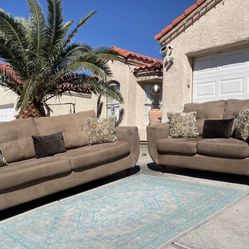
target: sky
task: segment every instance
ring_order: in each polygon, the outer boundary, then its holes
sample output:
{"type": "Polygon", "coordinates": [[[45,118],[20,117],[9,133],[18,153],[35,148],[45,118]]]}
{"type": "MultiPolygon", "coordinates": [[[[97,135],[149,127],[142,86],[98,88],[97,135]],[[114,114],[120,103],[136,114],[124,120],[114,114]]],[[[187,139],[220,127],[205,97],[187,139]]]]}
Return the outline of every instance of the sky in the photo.
{"type": "MultiPolygon", "coordinates": [[[[184,12],[184,10],[193,4],[196,0],[63,0],[63,12],[65,22],[70,20],[74,20],[75,24],[83,17],[93,10],[97,11],[96,15],[92,17],[85,27],[78,33],[74,41],[87,43],[93,47],[103,46],[110,47],[114,45],[118,47],[156,58],[162,58],[159,52],[160,48],[159,43],[153,37],[173,21],[177,17],[184,12]]],[[[28,17],[28,9],[26,0],[0,0],[0,8],[10,13],[15,16],[19,16],[28,17]]],[[[45,13],[47,8],[47,0],[39,0],[40,3],[45,13]]]]}

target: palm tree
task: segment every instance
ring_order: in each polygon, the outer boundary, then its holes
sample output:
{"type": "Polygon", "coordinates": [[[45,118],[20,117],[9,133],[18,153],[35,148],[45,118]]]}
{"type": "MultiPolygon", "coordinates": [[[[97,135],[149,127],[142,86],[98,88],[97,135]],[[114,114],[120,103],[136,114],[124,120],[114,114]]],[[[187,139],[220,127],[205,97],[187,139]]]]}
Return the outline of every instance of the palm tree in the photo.
{"type": "Polygon", "coordinates": [[[93,48],[83,43],[73,43],[72,41],[77,33],[95,13],[95,11],[91,12],[86,16],[72,29],[72,21],[64,23],[62,12],[62,0],[47,0],[48,10],[48,15],[46,19],[38,1],[36,0],[27,0],[30,11],[30,15],[29,19],[14,17],[3,10],[0,10],[0,59],[7,63],[7,67],[0,67],[0,86],[9,89],[18,95],[18,98],[16,107],[19,112],[18,118],[40,116],[44,116],[49,114],[47,102],[51,98],[60,96],[65,92],[85,92],[104,95],[115,99],[122,102],[122,96],[109,83],[112,73],[107,63],[111,60],[115,60],[119,59],[118,55],[110,49],[103,47],[93,48]]]}

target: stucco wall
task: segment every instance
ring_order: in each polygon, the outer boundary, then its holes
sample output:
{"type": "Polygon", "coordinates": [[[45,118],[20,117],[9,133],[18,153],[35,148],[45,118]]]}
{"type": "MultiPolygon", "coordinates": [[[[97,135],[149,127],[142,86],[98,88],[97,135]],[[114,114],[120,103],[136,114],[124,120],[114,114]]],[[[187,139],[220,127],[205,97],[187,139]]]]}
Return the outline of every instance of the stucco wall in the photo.
{"type": "MultiPolygon", "coordinates": [[[[48,105],[53,104],[50,106],[53,111],[50,115],[59,115],[66,114],[70,113],[70,105],[64,104],[65,103],[71,103],[75,104],[75,111],[78,112],[88,110],[96,110],[97,97],[94,95],[88,98],[74,96],[73,94],[72,96],[66,95],[61,96],[63,97],[58,98],[54,98],[48,101],[48,105]]],[[[13,103],[15,107],[16,106],[17,98],[16,94],[8,90],[9,91],[7,91],[1,87],[0,88],[0,105],[11,104],[13,103]]],[[[73,111],[72,106],[71,104],[71,111],[73,111]]],[[[15,113],[17,114],[16,110],[15,113]]]]}
{"type": "MultiPolygon", "coordinates": [[[[186,103],[192,101],[192,66],[194,57],[214,53],[225,51],[234,48],[239,48],[243,46],[249,45],[249,31],[248,27],[249,13],[249,1],[241,0],[226,0],[222,1],[196,21],[192,25],[170,42],[170,45],[174,46],[173,54],[174,58],[174,63],[168,71],[164,68],[163,87],[163,121],[167,120],[166,115],[168,111],[181,111],[185,102],[186,103]]],[[[160,39],[161,43],[164,39],[163,37],[160,39]]]]}
{"type": "Polygon", "coordinates": [[[139,130],[141,140],[146,140],[146,125],[148,125],[144,123],[144,92],[141,86],[137,82],[137,80],[133,73],[135,66],[129,65],[125,63],[119,62],[111,62],[110,66],[112,70],[113,76],[112,78],[120,83],[120,88],[124,101],[124,102],[121,106],[125,111],[124,121],[120,125],[137,126],[139,130]]]}

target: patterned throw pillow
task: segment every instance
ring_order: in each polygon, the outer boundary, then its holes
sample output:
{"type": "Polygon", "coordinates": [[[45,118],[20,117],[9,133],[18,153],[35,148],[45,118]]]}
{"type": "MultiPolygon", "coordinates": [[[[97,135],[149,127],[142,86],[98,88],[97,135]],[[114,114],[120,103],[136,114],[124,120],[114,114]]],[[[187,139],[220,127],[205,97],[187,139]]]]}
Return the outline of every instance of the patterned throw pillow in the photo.
{"type": "Polygon", "coordinates": [[[112,118],[89,118],[88,120],[89,134],[89,138],[90,144],[97,144],[101,143],[112,142],[116,140],[115,127],[115,117],[110,117],[112,118]]]}
{"type": "Polygon", "coordinates": [[[235,129],[234,133],[235,137],[240,139],[247,140],[247,139],[249,136],[249,108],[245,108],[241,110],[236,119],[235,124],[235,129]]]}
{"type": "Polygon", "coordinates": [[[1,151],[0,152],[0,167],[5,166],[9,165],[8,164],[1,151]]]}
{"type": "Polygon", "coordinates": [[[184,137],[188,138],[192,138],[200,136],[199,135],[198,130],[196,124],[196,120],[197,114],[196,112],[192,112],[186,113],[185,112],[181,113],[175,113],[169,112],[167,115],[169,120],[170,132],[170,136],[174,138],[184,137]]]}

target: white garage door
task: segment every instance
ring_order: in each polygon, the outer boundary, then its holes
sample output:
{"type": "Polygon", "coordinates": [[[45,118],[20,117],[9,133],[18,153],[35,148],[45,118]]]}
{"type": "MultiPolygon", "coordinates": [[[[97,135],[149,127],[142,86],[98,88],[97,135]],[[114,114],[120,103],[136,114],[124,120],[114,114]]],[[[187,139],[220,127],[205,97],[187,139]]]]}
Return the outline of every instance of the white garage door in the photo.
{"type": "Polygon", "coordinates": [[[231,52],[221,53],[215,55],[196,58],[194,62],[193,83],[193,102],[203,102],[213,100],[234,98],[239,99],[249,99],[249,48],[243,48],[245,49],[235,50],[231,52]]]}
{"type": "Polygon", "coordinates": [[[14,104],[8,104],[4,105],[0,105],[0,122],[4,122],[14,120],[15,118],[14,114],[15,116],[14,104]]]}

